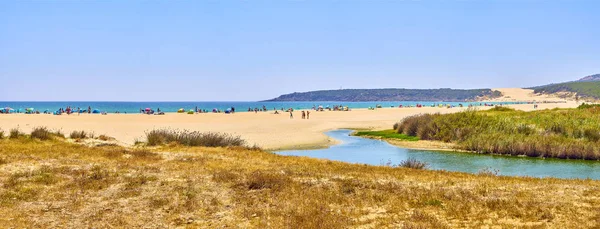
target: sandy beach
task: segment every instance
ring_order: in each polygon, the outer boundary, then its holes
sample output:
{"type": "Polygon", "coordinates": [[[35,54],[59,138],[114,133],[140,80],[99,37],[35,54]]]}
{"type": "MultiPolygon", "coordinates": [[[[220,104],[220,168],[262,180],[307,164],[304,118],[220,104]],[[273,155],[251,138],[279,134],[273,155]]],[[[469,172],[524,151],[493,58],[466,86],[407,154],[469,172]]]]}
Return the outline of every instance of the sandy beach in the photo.
{"type": "MultiPolygon", "coordinates": [[[[230,115],[218,113],[188,114],[167,113],[166,115],[122,114],[95,115],[83,114],[59,115],[32,115],[20,114],[0,115],[0,129],[6,131],[16,127],[25,132],[29,132],[33,128],[39,126],[45,126],[52,129],[60,129],[67,134],[74,130],[80,130],[91,131],[97,135],[104,134],[115,138],[120,144],[129,145],[133,144],[136,139],[143,140],[145,131],[160,128],[185,129],[189,130],[223,132],[241,136],[251,144],[256,144],[266,149],[273,150],[299,148],[313,148],[324,147],[335,143],[323,133],[329,130],[344,128],[359,129],[390,129],[393,124],[408,116],[423,113],[446,113],[463,111],[468,108],[439,108],[425,107],[423,108],[381,108],[376,110],[356,109],[348,112],[338,111],[311,112],[310,119],[306,120],[301,119],[300,111],[295,111],[293,120],[289,118],[289,113],[273,114],[274,111],[254,113],[238,113],[230,115]]],[[[495,101],[541,101],[545,100],[564,101],[564,103],[539,104],[539,109],[564,108],[577,107],[575,101],[568,101],[546,96],[542,97],[531,94],[532,90],[518,89],[496,89],[504,92],[504,97],[495,101]]],[[[527,104],[510,106],[517,109],[528,111],[533,110],[533,105],[527,104]]],[[[481,110],[491,107],[476,107],[481,110]]]]}

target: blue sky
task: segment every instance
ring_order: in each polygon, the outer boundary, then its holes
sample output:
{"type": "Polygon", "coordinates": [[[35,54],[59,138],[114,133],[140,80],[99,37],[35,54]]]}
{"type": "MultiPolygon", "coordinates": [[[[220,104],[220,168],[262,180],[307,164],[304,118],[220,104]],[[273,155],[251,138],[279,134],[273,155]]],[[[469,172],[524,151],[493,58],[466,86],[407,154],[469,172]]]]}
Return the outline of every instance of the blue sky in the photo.
{"type": "Polygon", "coordinates": [[[360,0],[340,1],[96,1],[5,1],[0,2],[0,100],[60,100],[133,101],[247,101],[267,99],[286,93],[325,89],[354,88],[465,88],[524,87],[572,80],[600,72],[600,1],[540,1],[536,0],[446,1],[364,1],[360,0]]]}

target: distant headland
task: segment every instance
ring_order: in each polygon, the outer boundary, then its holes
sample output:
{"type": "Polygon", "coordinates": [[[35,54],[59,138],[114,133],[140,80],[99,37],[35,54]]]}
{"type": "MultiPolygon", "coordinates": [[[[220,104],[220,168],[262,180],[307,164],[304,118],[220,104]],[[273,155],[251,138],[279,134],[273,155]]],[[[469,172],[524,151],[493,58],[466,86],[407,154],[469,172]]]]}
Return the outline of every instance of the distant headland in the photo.
{"type": "Polygon", "coordinates": [[[325,90],[305,92],[298,92],[282,95],[276,98],[265,101],[339,101],[352,102],[375,101],[435,101],[458,102],[479,101],[501,97],[502,93],[498,91],[490,89],[471,89],[467,90],[443,88],[441,89],[398,89],[391,88],[387,89],[354,89],[332,90],[325,90]]]}

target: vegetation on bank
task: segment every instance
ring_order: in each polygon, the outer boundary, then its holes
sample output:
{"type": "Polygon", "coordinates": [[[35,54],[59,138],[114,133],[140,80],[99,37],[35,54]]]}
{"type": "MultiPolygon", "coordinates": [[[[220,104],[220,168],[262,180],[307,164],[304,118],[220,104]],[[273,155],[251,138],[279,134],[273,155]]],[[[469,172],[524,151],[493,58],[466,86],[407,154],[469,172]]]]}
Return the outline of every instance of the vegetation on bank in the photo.
{"type": "Polygon", "coordinates": [[[326,90],[286,94],[267,101],[344,101],[348,102],[367,101],[438,101],[457,102],[472,101],[483,98],[494,98],[502,96],[501,92],[488,89],[474,89],[470,90],[448,89],[346,89],[342,90],[326,90]]]}
{"type": "MultiPolygon", "coordinates": [[[[17,228],[34,227],[48,228],[59,227],[83,228],[92,225],[99,227],[133,228],[142,227],[256,228],[486,228],[493,226],[511,228],[569,228],[574,225],[591,228],[600,226],[600,182],[588,180],[573,180],[503,177],[490,172],[479,175],[441,171],[408,169],[403,167],[369,166],[300,157],[282,156],[267,152],[236,147],[224,148],[186,147],[175,145],[150,150],[143,148],[130,149],[114,145],[89,146],[66,142],[59,138],[43,140],[23,136],[18,138],[0,140],[0,226],[17,228]]],[[[410,167],[419,167],[417,161],[410,161],[410,167]]]]}
{"type": "Polygon", "coordinates": [[[355,136],[368,137],[373,137],[387,139],[395,139],[409,141],[417,141],[420,139],[417,137],[411,136],[404,134],[396,132],[398,131],[392,130],[383,130],[381,131],[358,131],[354,133],[355,136]]]}
{"type": "Polygon", "coordinates": [[[507,108],[498,108],[487,111],[477,111],[471,110],[463,112],[450,114],[425,114],[409,117],[394,126],[397,132],[425,140],[432,140],[455,143],[461,149],[486,154],[501,154],[517,156],[543,157],[567,159],[600,160],[600,107],[586,105],[578,109],[559,109],[528,112],[518,111],[507,108]]]}

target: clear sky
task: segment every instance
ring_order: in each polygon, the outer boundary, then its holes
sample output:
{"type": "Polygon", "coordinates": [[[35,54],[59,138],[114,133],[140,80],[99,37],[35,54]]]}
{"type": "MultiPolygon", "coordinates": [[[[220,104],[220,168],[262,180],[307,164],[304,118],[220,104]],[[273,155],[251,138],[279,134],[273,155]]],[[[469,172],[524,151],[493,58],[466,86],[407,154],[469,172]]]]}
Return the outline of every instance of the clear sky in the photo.
{"type": "Polygon", "coordinates": [[[572,80],[600,72],[600,1],[564,0],[416,1],[321,0],[317,1],[133,1],[74,1],[70,0],[42,1],[20,1],[2,0],[0,7],[0,100],[62,100],[133,101],[248,101],[268,99],[287,93],[324,89],[355,88],[464,88],[525,87],[572,80]]]}

